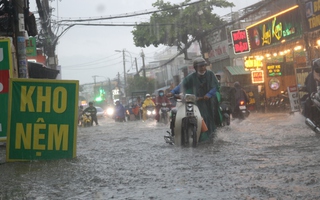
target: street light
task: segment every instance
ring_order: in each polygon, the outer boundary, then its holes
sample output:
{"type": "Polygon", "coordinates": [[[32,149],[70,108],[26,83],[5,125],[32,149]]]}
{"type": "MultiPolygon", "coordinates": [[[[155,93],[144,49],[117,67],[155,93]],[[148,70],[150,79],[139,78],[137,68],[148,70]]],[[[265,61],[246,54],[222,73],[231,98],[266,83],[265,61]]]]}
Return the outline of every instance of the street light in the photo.
{"type": "Polygon", "coordinates": [[[132,57],[130,53],[131,52],[129,52],[124,49],[122,50],[115,50],[115,52],[122,52],[123,54],[123,63],[124,77],[124,95],[126,98],[126,90],[127,82],[126,84],[127,80],[126,73],[125,58],[125,52],[128,52],[130,54],[131,60],[131,65],[132,63],[132,57]]]}

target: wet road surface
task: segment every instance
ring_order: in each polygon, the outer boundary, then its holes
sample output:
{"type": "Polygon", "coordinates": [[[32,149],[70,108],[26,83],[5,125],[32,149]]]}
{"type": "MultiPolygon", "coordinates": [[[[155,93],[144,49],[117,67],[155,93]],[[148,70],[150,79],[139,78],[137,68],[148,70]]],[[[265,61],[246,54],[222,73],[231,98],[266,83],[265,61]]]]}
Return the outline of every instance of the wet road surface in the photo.
{"type": "Polygon", "coordinates": [[[183,148],[166,144],[163,138],[169,128],[163,124],[158,124],[154,121],[141,122],[141,121],[117,123],[109,119],[100,119],[100,127],[78,128],[77,158],[68,160],[40,161],[5,163],[5,148],[2,143],[0,147],[0,199],[34,199],[38,200],[49,199],[172,199],[242,199],[246,200],[261,199],[278,200],[295,199],[320,199],[320,138],[307,128],[301,115],[297,113],[293,115],[277,113],[262,114],[253,112],[245,121],[233,120],[230,126],[217,129],[217,137],[210,143],[201,144],[196,148],[183,148]]]}

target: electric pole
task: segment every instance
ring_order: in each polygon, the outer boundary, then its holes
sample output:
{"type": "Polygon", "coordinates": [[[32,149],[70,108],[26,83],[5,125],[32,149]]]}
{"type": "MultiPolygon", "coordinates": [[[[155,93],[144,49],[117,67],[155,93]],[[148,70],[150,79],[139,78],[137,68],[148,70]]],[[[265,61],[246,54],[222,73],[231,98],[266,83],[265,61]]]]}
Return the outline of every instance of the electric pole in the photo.
{"type": "Polygon", "coordinates": [[[18,18],[18,24],[15,24],[15,29],[14,29],[16,37],[17,54],[18,62],[18,69],[19,73],[18,77],[21,78],[28,78],[28,71],[26,53],[25,31],[24,14],[24,8],[26,8],[27,7],[24,0],[16,0],[15,3],[15,7],[18,18]]]}
{"type": "Polygon", "coordinates": [[[138,74],[139,72],[138,71],[137,58],[135,58],[135,62],[136,70],[137,75],[140,75],[138,74]]]}
{"type": "Polygon", "coordinates": [[[145,59],[145,55],[142,49],[141,55],[143,63],[143,76],[146,77],[145,63],[144,57],[145,59]]]}

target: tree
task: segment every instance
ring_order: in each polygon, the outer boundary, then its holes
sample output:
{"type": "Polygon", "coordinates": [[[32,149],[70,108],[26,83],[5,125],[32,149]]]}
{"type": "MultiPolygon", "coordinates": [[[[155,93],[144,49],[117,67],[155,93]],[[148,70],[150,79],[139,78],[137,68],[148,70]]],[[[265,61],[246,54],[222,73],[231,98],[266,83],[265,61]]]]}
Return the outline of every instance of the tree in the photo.
{"type": "MultiPolygon", "coordinates": [[[[210,0],[200,1],[196,3],[189,3],[191,0],[187,0],[179,5],[168,2],[166,3],[162,0],[156,0],[158,1],[151,5],[162,11],[151,14],[150,22],[144,22],[135,26],[132,32],[135,46],[140,47],[147,47],[151,45],[156,47],[161,44],[169,46],[177,46],[179,51],[183,51],[186,60],[188,59],[187,52],[188,47],[191,45],[190,41],[194,40],[198,41],[201,48],[201,41],[206,31],[211,30],[215,27],[224,23],[219,17],[219,16],[213,13],[213,7],[232,7],[235,5],[225,0],[210,0]]],[[[203,54],[202,48],[201,50],[203,54]]]]}
{"type": "Polygon", "coordinates": [[[135,77],[130,77],[127,79],[127,83],[128,87],[127,88],[127,93],[129,97],[131,93],[137,91],[146,90],[148,94],[149,93],[153,93],[155,90],[155,80],[150,78],[137,76],[133,76],[135,77]]]}

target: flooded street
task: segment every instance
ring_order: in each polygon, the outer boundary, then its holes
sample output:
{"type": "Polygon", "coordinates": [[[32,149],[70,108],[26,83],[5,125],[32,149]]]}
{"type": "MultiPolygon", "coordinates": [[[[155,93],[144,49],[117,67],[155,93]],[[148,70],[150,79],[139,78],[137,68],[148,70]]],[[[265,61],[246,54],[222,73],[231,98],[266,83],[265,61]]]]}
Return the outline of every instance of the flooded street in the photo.
{"type": "Polygon", "coordinates": [[[253,113],[244,121],[234,120],[229,127],[225,127],[217,129],[217,138],[211,143],[201,144],[196,148],[182,148],[165,144],[163,137],[170,128],[163,124],[158,124],[154,121],[143,122],[139,121],[122,123],[116,123],[110,119],[101,119],[99,127],[78,128],[77,158],[68,160],[21,162],[5,163],[5,147],[0,145],[0,199],[34,199],[38,200],[51,199],[194,199],[242,199],[246,200],[257,199],[283,200],[300,199],[320,199],[320,138],[305,125],[303,117],[297,113],[293,115],[276,113],[261,114],[253,113]]]}

